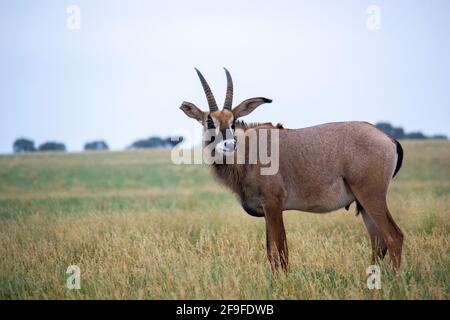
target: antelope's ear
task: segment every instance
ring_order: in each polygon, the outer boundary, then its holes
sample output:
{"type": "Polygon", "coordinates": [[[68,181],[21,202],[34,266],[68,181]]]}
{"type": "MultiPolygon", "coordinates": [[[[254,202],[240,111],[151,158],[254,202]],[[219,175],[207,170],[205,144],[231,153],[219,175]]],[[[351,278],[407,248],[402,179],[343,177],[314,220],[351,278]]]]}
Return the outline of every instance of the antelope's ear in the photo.
{"type": "Polygon", "coordinates": [[[257,97],[255,98],[251,98],[244,101],[237,106],[232,110],[235,119],[236,118],[237,118],[245,116],[249,114],[262,104],[267,103],[271,103],[272,101],[273,100],[267,98],[261,97],[257,97]]]}
{"type": "Polygon", "coordinates": [[[200,124],[203,120],[203,111],[202,111],[197,107],[194,104],[184,101],[180,107],[180,108],[187,116],[196,120],[200,122],[200,124]]]}

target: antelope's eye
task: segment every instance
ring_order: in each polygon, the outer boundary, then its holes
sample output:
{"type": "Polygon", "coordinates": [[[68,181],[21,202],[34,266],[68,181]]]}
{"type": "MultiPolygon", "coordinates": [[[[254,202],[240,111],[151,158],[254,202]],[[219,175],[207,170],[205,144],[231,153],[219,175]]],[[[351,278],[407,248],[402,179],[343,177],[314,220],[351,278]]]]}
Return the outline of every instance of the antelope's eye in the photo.
{"type": "Polygon", "coordinates": [[[207,122],[207,128],[210,129],[215,129],[215,126],[213,121],[210,115],[208,115],[207,122]]]}
{"type": "Polygon", "coordinates": [[[235,130],[235,121],[234,119],[231,125],[231,129],[234,130],[235,130]]]}

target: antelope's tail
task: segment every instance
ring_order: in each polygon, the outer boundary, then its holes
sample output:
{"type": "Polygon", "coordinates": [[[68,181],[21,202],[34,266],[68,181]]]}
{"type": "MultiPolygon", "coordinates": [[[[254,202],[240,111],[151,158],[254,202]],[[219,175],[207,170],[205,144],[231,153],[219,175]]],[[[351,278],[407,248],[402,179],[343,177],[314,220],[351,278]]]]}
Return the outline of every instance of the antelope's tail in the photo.
{"type": "Polygon", "coordinates": [[[396,175],[399,171],[402,165],[404,152],[402,147],[399,141],[395,140],[394,141],[396,145],[397,155],[398,156],[397,161],[396,167],[394,172],[393,177],[397,176],[396,175]]]}

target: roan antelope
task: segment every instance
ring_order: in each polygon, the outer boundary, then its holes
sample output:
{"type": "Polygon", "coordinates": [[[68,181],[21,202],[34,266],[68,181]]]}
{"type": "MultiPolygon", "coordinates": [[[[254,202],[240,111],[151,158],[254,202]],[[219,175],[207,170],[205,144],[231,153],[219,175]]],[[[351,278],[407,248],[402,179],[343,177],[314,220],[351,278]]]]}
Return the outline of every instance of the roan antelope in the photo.
{"type": "Polygon", "coordinates": [[[361,213],[363,220],[371,239],[373,263],[383,258],[388,250],[394,270],[400,267],[403,239],[403,233],[394,221],[387,206],[386,197],[389,184],[402,165],[403,151],[400,143],[366,122],[343,122],[329,123],[301,129],[288,129],[270,123],[256,124],[247,124],[235,120],[249,114],[262,104],[273,102],[268,98],[258,97],[249,99],[232,108],[233,86],[231,75],[226,68],[227,86],[224,108],[219,110],[212,92],[203,75],[196,69],[205,93],[209,107],[209,112],[204,112],[190,102],[183,102],[180,108],[185,114],[201,123],[205,132],[212,129],[220,136],[231,133],[232,139],[210,142],[217,144],[213,151],[234,156],[235,151],[247,146],[239,144],[238,132],[258,131],[264,128],[278,129],[279,147],[279,171],[273,175],[260,175],[261,163],[249,164],[223,164],[213,163],[211,167],[217,178],[237,194],[243,208],[250,216],[265,217],[267,254],[273,271],[280,267],[288,271],[288,250],[282,214],[284,210],[298,210],[316,213],[326,213],[345,207],[347,211],[352,202],[356,203],[357,213],[361,213]]]}

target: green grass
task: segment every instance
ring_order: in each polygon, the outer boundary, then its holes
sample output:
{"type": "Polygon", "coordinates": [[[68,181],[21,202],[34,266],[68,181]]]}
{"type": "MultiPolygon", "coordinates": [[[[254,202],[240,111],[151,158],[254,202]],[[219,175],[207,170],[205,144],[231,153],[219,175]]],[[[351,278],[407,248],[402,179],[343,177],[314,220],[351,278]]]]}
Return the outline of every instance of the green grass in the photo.
{"type": "Polygon", "coordinates": [[[171,298],[204,299],[212,298],[273,299],[448,299],[450,290],[450,254],[449,233],[450,203],[450,143],[446,141],[404,141],[405,157],[403,168],[390,187],[388,200],[391,212],[406,235],[402,269],[394,275],[387,260],[382,262],[382,290],[367,290],[365,270],[370,264],[370,247],[367,233],[360,218],[343,210],[325,216],[298,212],[286,212],[285,218],[292,271],[286,275],[271,275],[265,254],[264,219],[247,216],[230,192],[215,182],[205,165],[173,165],[170,161],[170,151],[164,150],[67,154],[31,154],[0,157],[0,299],[39,299],[164,299],[171,298]],[[67,290],[65,269],[73,263],[81,267],[81,290],[67,290]]]}

